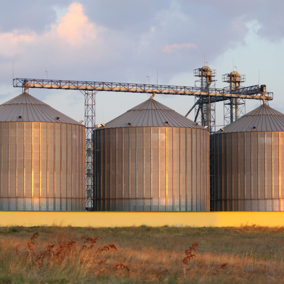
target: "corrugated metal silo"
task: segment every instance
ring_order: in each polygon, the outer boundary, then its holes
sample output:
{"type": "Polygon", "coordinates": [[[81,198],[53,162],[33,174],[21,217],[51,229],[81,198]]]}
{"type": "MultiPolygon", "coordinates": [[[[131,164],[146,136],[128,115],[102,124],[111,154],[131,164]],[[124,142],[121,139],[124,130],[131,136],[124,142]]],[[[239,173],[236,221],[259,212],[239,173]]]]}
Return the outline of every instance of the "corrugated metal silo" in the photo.
{"type": "Polygon", "coordinates": [[[211,136],[212,150],[214,154],[214,161],[213,165],[214,173],[214,185],[213,189],[214,211],[284,211],[284,205],[284,122],[284,115],[281,113],[264,104],[223,129],[215,134],[211,136]]]}
{"type": "Polygon", "coordinates": [[[57,211],[80,211],[85,209],[85,130],[84,126],[28,94],[24,93],[0,106],[0,210],[24,210],[57,211]]]}
{"type": "Polygon", "coordinates": [[[101,211],[209,211],[209,131],[158,102],[153,99],[149,99],[108,123],[103,128],[99,128],[94,131],[94,171],[95,175],[94,184],[94,210],[101,211]]]}

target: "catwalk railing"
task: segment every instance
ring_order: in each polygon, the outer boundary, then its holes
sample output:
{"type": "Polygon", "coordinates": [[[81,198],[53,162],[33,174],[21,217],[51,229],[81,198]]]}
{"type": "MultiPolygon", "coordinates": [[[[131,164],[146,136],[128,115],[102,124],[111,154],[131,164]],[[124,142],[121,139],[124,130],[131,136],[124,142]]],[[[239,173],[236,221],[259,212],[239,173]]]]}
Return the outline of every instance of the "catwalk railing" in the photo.
{"type": "Polygon", "coordinates": [[[59,80],[41,79],[15,78],[13,81],[13,87],[34,88],[57,89],[74,90],[97,91],[124,92],[139,93],[151,93],[167,95],[174,95],[214,97],[216,101],[221,101],[229,98],[233,98],[269,100],[273,100],[273,93],[266,92],[266,85],[258,85],[247,87],[243,87],[234,91],[229,91],[224,88],[211,88],[204,90],[198,87],[168,85],[143,84],[129,83],[102,82],[90,81],[59,80]]]}

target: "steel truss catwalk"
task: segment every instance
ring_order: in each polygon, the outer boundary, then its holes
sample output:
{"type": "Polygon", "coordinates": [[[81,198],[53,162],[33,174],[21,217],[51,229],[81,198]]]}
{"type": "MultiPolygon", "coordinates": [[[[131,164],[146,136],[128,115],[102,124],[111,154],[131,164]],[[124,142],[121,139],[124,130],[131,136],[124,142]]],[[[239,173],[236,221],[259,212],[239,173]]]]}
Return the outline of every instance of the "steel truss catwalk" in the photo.
{"type": "Polygon", "coordinates": [[[209,92],[201,89],[198,87],[183,86],[167,85],[141,84],[131,83],[100,82],[90,81],[83,81],[61,80],[39,79],[15,78],[13,81],[13,86],[16,87],[37,88],[54,89],[73,90],[96,91],[124,92],[139,93],[152,93],[170,95],[199,96],[206,99],[209,96],[215,98],[210,101],[222,101],[231,98],[256,99],[257,100],[261,99],[269,100],[273,100],[273,93],[267,93],[265,85],[257,85],[249,87],[244,87],[237,90],[233,90],[229,92],[224,88],[209,88],[209,92]]]}

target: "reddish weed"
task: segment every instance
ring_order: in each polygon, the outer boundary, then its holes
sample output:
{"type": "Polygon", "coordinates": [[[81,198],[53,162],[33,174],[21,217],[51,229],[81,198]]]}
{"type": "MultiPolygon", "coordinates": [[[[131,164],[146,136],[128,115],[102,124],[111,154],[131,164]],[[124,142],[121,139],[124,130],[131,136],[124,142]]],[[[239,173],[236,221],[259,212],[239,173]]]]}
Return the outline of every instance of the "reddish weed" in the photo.
{"type": "Polygon", "coordinates": [[[191,252],[196,251],[196,247],[199,245],[197,243],[193,243],[191,247],[189,249],[185,250],[185,252],[186,256],[183,259],[183,263],[186,264],[188,263],[186,262],[192,258],[196,257],[196,255],[195,255],[191,252]]]}
{"type": "Polygon", "coordinates": [[[225,263],[223,264],[217,269],[216,270],[213,274],[213,276],[217,274],[220,270],[224,270],[228,264],[229,263],[225,263]]]}

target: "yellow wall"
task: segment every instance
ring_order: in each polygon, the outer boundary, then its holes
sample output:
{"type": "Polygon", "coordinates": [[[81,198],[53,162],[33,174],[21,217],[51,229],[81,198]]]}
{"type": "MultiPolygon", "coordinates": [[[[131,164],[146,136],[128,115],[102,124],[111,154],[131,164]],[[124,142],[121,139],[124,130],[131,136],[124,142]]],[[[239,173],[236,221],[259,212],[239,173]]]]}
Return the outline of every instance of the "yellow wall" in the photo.
{"type": "Polygon", "coordinates": [[[143,225],[150,226],[172,226],[211,227],[238,226],[246,225],[269,226],[284,226],[284,212],[32,212],[0,211],[0,226],[51,226],[55,225],[60,226],[89,227],[116,227],[139,226],[143,225]]]}

